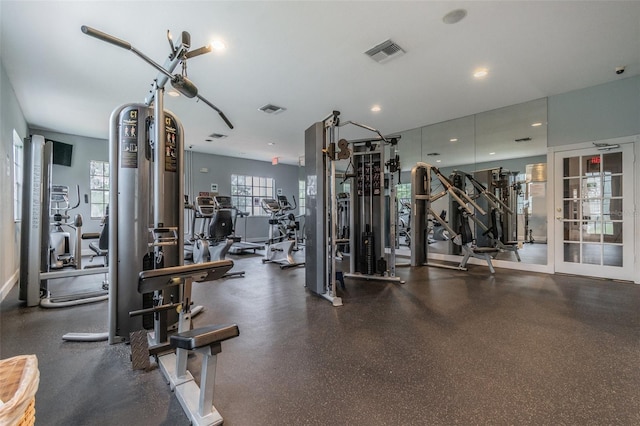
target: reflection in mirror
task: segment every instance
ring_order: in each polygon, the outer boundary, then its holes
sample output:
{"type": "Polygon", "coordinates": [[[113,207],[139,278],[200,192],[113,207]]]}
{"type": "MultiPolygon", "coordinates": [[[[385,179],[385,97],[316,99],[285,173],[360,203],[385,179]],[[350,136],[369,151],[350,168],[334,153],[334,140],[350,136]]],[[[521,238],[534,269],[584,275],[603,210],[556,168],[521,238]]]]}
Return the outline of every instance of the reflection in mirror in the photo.
{"type": "Polygon", "coordinates": [[[431,164],[439,168],[463,164],[475,164],[474,116],[468,116],[427,126],[422,128],[422,152],[421,161],[431,164]]]}
{"type": "MultiPolygon", "coordinates": [[[[547,99],[539,99],[533,101],[427,126],[402,133],[401,154],[404,173],[403,182],[410,182],[410,170],[417,163],[417,159],[437,167],[445,176],[452,177],[455,171],[460,176],[457,181],[465,192],[475,198],[484,214],[476,211],[477,220],[472,222],[474,238],[478,245],[499,247],[500,251],[494,257],[499,260],[536,264],[547,264],[546,173],[547,126],[547,99]],[[418,130],[421,134],[420,158],[412,142],[418,137],[418,130]],[[489,194],[480,195],[484,191],[489,194]]],[[[448,232],[435,221],[431,220],[428,249],[429,255],[448,255],[461,253],[449,239],[448,232]]],[[[432,203],[432,210],[446,217],[447,223],[460,220],[456,214],[457,206],[445,196],[432,203]]],[[[409,218],[408,208],[399,203],[400,217],[409,218]]],[[[436,181],[431,193],[438,193],[445,189],[436,181]]],[[[401,238],[399,242],[407,248],[412,243],[401,238]]],[[[400,222],[400,230],[411,225],[400,222]]],[[[410,192],[410,188],[401,188],[406,192],[410,192]]]]}

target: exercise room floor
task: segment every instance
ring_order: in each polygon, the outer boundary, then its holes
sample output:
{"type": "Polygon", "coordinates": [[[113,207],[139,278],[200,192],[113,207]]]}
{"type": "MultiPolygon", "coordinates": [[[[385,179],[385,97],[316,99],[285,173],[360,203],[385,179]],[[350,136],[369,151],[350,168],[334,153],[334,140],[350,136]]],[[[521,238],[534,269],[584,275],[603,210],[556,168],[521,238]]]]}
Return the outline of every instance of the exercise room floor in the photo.
{"type": "MultiPolygon", "coordinates": [[[[282,270],[274,265],[262,264],[258,256],[234,257],[237,269],[246,269],[246,278],[235,278],[194,285],[194,300],[207,310],[195,318],[195,326],[217,323],[238,323],[241,336],[223,343],[218,362],[214,402],[228,425],[370,425],[483,424],[640,424],[640,286],[634,284],[498,269],[493,276],[485,266],[471,265],[468,272],[425,267],[397,269],[406,285],[347,280],[343,306],[338,308],[305,290],[305,268],[282,270]]],[[[56,310],[22,307],[14,287],[1,306],[1,357],[34,353],[38,356],[41,376],[36,401],[36,425],[188,425],[187,418],[157,369],[147,372],[130,370],[128,345],[62,342],[61,336],[68,331],[106,331],[107,302],[56,310]]]]}

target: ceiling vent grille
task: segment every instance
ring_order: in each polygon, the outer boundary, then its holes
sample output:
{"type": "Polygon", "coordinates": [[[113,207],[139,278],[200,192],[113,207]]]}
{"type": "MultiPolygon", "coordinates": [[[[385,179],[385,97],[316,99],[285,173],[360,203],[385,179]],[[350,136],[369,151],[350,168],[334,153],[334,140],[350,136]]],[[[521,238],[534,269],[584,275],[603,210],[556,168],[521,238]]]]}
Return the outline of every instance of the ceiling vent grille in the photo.
{"type": "Polygon", "coordinates": [[[532,140],[530,137],[526,137],[522,138],[516,139],[514,140],[517,144],[518,143],[528,142],[532,140]]]}
{"type": "Polygon", "coordinates": [[[228,135],[216,133],[211,133],[205,140],[210,142],[214,140],[215,139],[219,139],[226,138],[228,135]]]}
{"type": "Polygon", "coordinates": [[[271,104],[267,104],[263,106],[258,109],[268,114],[277,114],[282,112],[286,110],[286,108],[271,104]]]}
{"type": "Polygon", "coordinates": [[[379,44],[364,53],[374,60],[379,63],[385,63],[404,54],[405,50],[401,48],[398,44],[389,39],[379,44]]]}

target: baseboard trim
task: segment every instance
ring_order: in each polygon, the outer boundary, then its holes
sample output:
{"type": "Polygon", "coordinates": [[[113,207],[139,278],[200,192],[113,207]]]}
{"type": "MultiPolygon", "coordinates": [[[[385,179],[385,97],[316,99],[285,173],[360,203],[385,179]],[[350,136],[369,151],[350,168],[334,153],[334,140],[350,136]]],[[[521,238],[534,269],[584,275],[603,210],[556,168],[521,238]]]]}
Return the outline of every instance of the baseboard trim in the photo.
{"type": "Polygon", "coordinates": [[[0,289],[0,301],[4,301],[5,298],[13,287],[18,281],[19,275],[19,269],[16,269],[15,271],[9,279],[4,283],[3,283],[1,288],[0,289]]]}

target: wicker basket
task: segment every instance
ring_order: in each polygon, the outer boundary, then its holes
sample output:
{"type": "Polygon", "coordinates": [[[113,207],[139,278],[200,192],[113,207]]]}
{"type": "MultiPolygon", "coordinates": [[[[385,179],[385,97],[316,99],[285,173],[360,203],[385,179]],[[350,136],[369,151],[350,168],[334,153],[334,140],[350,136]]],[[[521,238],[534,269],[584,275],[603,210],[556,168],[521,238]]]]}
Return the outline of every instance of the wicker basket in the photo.
{"type": "Polygon", "coordinates": [[[35,424],[35,396],[39,383],[39,374],[37,358],[35,355],[22,355],[0,361],[0,399],[3,403],[0,407],[0,426],[9,425],[30,426],[35,424]]]}

